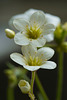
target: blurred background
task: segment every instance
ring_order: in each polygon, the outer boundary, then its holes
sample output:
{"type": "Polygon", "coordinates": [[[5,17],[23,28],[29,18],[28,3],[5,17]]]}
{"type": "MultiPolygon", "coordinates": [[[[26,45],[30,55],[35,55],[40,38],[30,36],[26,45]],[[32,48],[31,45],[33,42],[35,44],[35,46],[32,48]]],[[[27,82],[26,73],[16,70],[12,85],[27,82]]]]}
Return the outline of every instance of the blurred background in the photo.
{"type": "MultiPolygon", "coordinates": [[[[66,22],[67,20],[67,1],[63,0],[64,1],[60,0],[61,1],[57,0],[53,1],[55,0],[0,0],[0,100],[7,100],[6,97],[7,80],[7,78],[3,72],[7,67],[6,64],[7,60],[8,61],[12,62],[9,56],[10,56],[11,53],[15,51],[18,52],[20,52],[20,47],[16,45],[15,44],[12,38],[11,40],[6,37],[5,32],[4,33],[5,28],[9,28],[8,22],[11,17],[17,14],[23,13],[27,10],[31,8],[43,10],[44,12],[52,14],[60,17],[62,21],[62,23],[66,22]]],[[[57,81],[57,67],[56,69],[49,71],[51,70],[42,70],[42,69],[38,71],[38,74],[43,85],[46,92],[50,99],[51,100],[55,100],[56,83],[57,81]]],[[[67,59],[67,54],[64,54],[64,74],[63,85],[62,100],[67,100],[67,76],[66,78],[67,74],[67,61],[66,63],[67,59]]],[[[24,98],[24,100],[26,100],[26,95],[23,95],[20,91],[18,87],[17,87],[15,91],[15,96],[16,100],[22,100],[20,99],[24,98]]],[[[59,54],[55,53],[54,57],[51,59],[57,63],[57,59],[58,55],[59,54]]]]}

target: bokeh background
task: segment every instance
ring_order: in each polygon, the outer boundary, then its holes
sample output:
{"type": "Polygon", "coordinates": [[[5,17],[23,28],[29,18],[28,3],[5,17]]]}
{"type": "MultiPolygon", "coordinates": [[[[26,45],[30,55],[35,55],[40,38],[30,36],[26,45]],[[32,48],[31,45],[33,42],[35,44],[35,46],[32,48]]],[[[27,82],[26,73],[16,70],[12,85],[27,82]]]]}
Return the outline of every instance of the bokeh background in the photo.
{"type": "MultiPolygon", "coordinates": [[[[66,22],[67,20],[67,1],[63,0],[64,1],[60,0],[54,0],[56,1],[52,0],[0,0],[0,100],[7,100],[6,97],[7,82],[7,78],[3,72],[7,67],[6,64],[7,60],[8,61],[12,62],[9,57],[10,54],[15,51],[18,52],[20,52],[20,47],[16,45],[15,44],[12,38],[12,40],[11,40],[6,37],[5,32],[4,33],[5,28],[9,28],[8,22],[11,17],[17,14],[23,13],[25,11],[31,8],[38,9],[40,9],[47,13],[51,13],[52,14],[60,17],[62,21],[62,23],[66,22]]],[[[38,71],[38,74],[45,90],[50,99],[51,100],[55,100],[56,82],[57,84],[57,70],[58,66],[56,69],[49,71],[51,70],[42,70],[42,69],[38,71]]],[[[63,68],[64,74],[63,85],[62,100],[67,100],[67,54],[64,54],[64,70],[63,68]]],[[[27,95],[23,95],[19,89],[18,86],[15,90],[15,96],[16,100],[17,100],[20,99],[18,100],[24,99],[22,100],[27,100],[27,95]]],[[[54,56],[52,59],[53,60],[57,63],[57,59],[58,55],[56,52],[54,56]]]]}

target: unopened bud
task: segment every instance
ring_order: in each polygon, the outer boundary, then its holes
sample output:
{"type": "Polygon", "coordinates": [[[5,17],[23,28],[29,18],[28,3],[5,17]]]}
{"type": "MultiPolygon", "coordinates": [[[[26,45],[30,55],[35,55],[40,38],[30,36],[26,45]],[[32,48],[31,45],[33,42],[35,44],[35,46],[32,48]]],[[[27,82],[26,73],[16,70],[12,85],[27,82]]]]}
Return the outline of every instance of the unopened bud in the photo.
{"type": "Polygon", "coordinates": [[[27,94],[28,92],[29,94],[30,89],[30,85],[27,81],[23,80],[20,80],[18,85],[20,89],[22,92],[23,93],[27,94]]]}
{"type": "Polygon", "coordinates": [[[5,29],[6,36],[11,39],[14,38],[15,34],[15,32],[14,31],[9,29],[5,29]]]}
{"type": "Polygon", "coordinates": [[[58,26],[57,27],[54,33],[54,37],[57,44],[62,44],[66,36],[66,33],[61,24],[58,26]]]}
{"type": "Polygon", "coordinates": [[[65,31],[67,31],[67,22],[65,22],[63,26],[62,26],[65,31]]]}
{"type": "Polygon", "coordinates": [[[67,53],[67,42],[64,42],[64,44],[63,42],[61,46],[63,51],[67,53]]]}
{"type": "Polygon", "coordinates": [[[62,34],[62,30],[63,31],[61,27],[61,25],[58,25],[54,33],[55,38],[60,39],[62,34]]]}

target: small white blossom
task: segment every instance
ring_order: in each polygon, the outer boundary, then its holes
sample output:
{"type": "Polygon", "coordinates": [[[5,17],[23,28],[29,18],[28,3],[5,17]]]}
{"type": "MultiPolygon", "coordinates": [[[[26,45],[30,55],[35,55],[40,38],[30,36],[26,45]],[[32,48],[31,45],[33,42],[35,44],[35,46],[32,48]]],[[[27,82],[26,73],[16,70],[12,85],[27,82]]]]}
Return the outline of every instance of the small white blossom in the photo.
{"type": "Polygon", "coordinates": [[[46,42],[46,40],[44,36],[50,33],[53,33],[55,30],[55,28],[53,24],[47,23],[45,15],[42,11],[38,11],[34,13],[31,15],[31,16],[29,21],[22,19],[15,19],[13,22],[14,25],[16,29],[20,31],[20,32],[15,35],[14,40],[16,44],[21,45],[27,45],[31,43],[31,44],[36,46],[37,47],[42,47],[46,42]]]}
{"type": "MultiPolygon", "coordinates": [[[[13,21],[13,20],[18,19],[24,19],[29,21],[32,14],[38,11],[40,11],[42,10],[30,9],[25,12],[25,13],[14,16],[10,19],[9,24],[14,30],[13,21]]],[[[58,25],[58,23],[59,25],[61,21],[59,17],[46,13],[44,13],[46,18],[46,22],[49,23],[53,24],[56,28],[58,25]]],[[[50,34],[44,36],[47,42],[53,41],[54,40],[54,36],[52,31],[50,34]]]]}
{"type": "Polygon", "coordinates": [[[30,45],[26,45],[28,46],[22,46],[22,51],[23,55],[18,53],[12,53],[10,56],[12,60],[21,65],[26,69],[30,71],[34,71],[40,69],[38,68],[49,69],[53,69],[57,66],[56,65],[55,63],[51,61],[46,61],[49,60],[54,54],[54,50],[48,47],[44,47],[40,49],[38,49],[38,50],[30,45]]]}
{"type": "Polygon", "coordinates": [[[28,82],[24,80],[20,80],[18,84],[18,85],[22,92],[23,93],[27,94],[30,90],[30,88],[31,88],[29,83],[28,82]]]}

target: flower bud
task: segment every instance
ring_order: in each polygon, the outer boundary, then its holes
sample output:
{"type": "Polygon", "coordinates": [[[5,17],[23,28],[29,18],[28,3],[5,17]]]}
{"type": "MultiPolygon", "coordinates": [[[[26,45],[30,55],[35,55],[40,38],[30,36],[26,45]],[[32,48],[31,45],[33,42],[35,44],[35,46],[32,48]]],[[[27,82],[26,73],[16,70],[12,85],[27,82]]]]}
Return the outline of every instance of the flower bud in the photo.
{"type": "Polygon", "coordinates": [[[67,31],[67,22],[65,22],[63,26],[62,26],[65,31],[67,31]]]}
{"type": "Polygon", "coordinates": [[[66,34],[66,33],[61,24],[59,25],[58,25],[54,33],[54,37],[57,44],[62,44],[65,38],[66,34]]]}
{"type": "Polygon", "coordinates": [[[63,31],[60,24],[59,24],[56,29],[54,33],[55,38],[60,39],[62,34],[62,30],[63,31]]]}
{"type": "Polygon", "coordinates": [[[30,84],[26,81],[24,80],[20,80],[18,85],[22,92],[23,93],[27,94],[28,92],[29,94],[30,88],[30,84]]]}
{"type": "Polygon", "coordinates": [[[6,36],[11,39],[14,38],[15,34],[15,32],[14,31],[9,29],[5,29],[6,36]]]}
{"type": "Polygon", "coordinates": [[[63,42],[61,46],[62,50],[67,53],[67,42],[63,42]]]}

